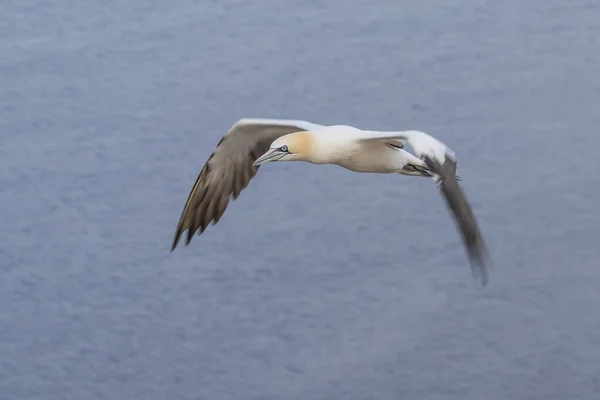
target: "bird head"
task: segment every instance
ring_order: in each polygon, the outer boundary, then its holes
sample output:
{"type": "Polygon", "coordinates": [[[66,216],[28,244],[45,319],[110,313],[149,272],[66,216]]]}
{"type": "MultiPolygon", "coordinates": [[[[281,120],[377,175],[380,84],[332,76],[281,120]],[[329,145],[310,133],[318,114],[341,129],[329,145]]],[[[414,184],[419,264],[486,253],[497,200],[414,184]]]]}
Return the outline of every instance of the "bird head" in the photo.
{"type": "Polygon", "coordinates": [[[271,144],[269,149],[261,156],[257,158],[253,165],[258,166],[268,162],[277,161],[309,161],[313,145],[313,138],[310,132],[306,131],[301,131],[285,135],[277,139],[271,144]]]}

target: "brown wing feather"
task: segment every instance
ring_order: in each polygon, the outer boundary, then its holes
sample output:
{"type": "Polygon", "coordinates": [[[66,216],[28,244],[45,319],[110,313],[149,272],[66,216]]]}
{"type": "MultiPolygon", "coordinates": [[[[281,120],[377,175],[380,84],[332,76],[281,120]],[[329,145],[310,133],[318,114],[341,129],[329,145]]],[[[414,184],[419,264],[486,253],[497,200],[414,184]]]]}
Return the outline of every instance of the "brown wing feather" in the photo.
{"type": "Polygon", "coordinates": [[[469,258],[473,274],[476,278],[480,277],[483,287],[488,283],[488,273],[487,269],[489,260],[489,253],[478,225],[477,221],[467,200],[465,193],[459,185],[455,177],[456,173],[456,162],[447,157],[443,165],[429,157],[425,157],[424,160],[430,169],[441,177],[440,191],[447,205],[451,212],[458,227],[469,258]]]}
{"type": "Polygon", "coordinates": [[[297,126],[287,125],[253,124],[246,123],[242,124],[238,121],[220,141],[215,150],[205,163],[190,192],[179,220],[171,249],[172,252],[177,246],[183,232],[188,231],[186,245],[188,245],[196,232],[203,233],[210,223],[216,224],[224,214],[230,201],[231,195],[236,200],[256,174],[260,167],[253,166],[254,161],[268,150],[271,143],[279,137],[289,133],[305,130],[297,126]]]}

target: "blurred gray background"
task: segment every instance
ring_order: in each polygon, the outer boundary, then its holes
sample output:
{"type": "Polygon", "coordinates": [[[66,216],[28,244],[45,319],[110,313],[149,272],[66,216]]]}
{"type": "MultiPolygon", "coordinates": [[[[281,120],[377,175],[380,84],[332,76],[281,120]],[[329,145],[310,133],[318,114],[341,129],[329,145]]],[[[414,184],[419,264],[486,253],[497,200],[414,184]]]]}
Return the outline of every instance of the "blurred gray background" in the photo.
{"type": "Polygon", "coordinates": [[[600,215],[598,211],[600,144],[600,4],[595,0],[481,0],[193,1],[3,0],[0,9],[0,400],[317,399],[474,399],[596,399],[600,390],[600,215]],[[483,289],[473,281],[460,239],[435,185],[426,179],[352,173],[337,167],[295,163],[266,165],[218,224],[172,254],[168,252],[179,215],[199,170],[223,134],[238,118],[247,117],[301,118],[323,124],[349,124],[368,129],[422,129],[442,139],[457,153],[464,187],[479,218],[495,262],[489,286],[483,289]]]}

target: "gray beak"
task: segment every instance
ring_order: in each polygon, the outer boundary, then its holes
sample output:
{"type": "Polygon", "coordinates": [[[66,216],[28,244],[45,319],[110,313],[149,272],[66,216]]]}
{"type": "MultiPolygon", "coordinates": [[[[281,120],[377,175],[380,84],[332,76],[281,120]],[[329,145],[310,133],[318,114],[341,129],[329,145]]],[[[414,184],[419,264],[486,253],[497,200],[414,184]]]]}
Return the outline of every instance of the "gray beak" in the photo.
{"type": "Polygon", "coordinates": [[[278,149],[269,149],[266,153],[259,157],[253,164],[255,166],[259,166],[265,163],[273,161],[276,161],[284,157],[287,153],[279,151],[278,149]]]}

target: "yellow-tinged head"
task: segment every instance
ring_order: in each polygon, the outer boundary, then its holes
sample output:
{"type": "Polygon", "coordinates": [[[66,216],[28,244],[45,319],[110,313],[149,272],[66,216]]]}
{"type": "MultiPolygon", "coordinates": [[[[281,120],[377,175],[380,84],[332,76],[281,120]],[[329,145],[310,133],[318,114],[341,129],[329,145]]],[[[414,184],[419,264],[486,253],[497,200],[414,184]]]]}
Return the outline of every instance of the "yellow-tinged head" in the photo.
{"type": "Polygon", "coordinates": [[[285,135],[275,140],[271,145],[268,151],[257,159],[253,164],[256,166],[273,161],[310,161],[315,143],[314,135],[309,131],[301,131],[285,135]]]}

